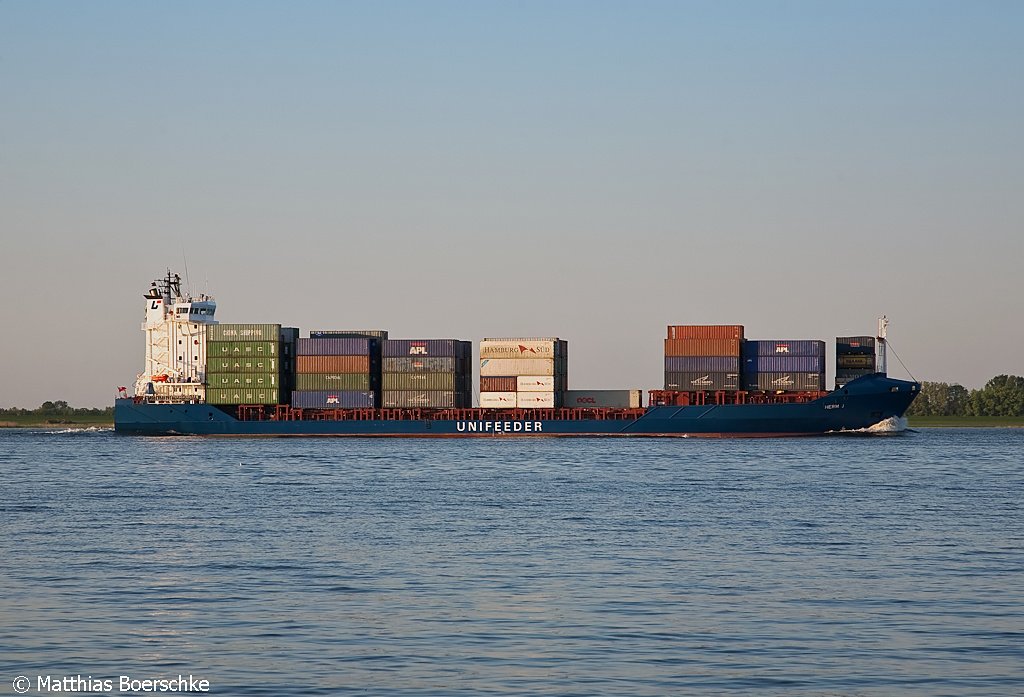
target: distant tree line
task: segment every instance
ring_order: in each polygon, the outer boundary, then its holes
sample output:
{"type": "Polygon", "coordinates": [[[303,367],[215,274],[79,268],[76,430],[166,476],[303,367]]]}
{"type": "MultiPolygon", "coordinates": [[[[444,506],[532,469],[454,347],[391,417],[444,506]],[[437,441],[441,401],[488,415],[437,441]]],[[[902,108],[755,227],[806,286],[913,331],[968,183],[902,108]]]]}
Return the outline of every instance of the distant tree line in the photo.
{"type": "Polygon", "coordinates": [[[989,380],[983,388],[970,391],[958,384],[951,384],[940,382],[923,382],[920,393],[906,413],[911,416],[1024,416],[1024,377],[1009,375],[999,375],[989,380]]]}
{"type": "Polygon", "coordinates": [[[113,415],[113,407],[99,408],[71,408],[66,401],[59,400],[57,401],[46,401],[38,408],[31,410],[16,407],[7,409],[0,409],[0,418],[7,416],[18,416],[23,417],[32,416],[58,418],[97,416],[113,415]]]}

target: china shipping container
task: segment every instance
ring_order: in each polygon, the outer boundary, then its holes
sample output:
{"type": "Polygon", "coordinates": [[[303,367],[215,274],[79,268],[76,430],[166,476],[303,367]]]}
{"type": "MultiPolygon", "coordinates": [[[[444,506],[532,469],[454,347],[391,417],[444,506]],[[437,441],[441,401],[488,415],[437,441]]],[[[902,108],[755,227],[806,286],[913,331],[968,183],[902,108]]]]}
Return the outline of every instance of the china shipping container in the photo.
{"type": "Polygon", "coordinates": [[[560,393],[552,392],[517,392],[516,399],[516,406],[519,408],[554,408],[562,406],[558,397],[560,393]]]}
{"type": "Polygon", "coordinates": [[[471,356],[472,346],[471,342],[454,339],[391,339],[383,342],[382,353],[383,357],[443,357],[466,358],[471,356]]]}
{"type": "Polygon", "coordinates": [[[744,336],[744,327],[740,325],[668,325],[667,339],[693,339],[708,340],[733,339],[742,340],[744,336]]]}
{"type": "Polygon", "coordinates": [[[836,354],[875,354],[875,338],[870,336],[858,336],[856,337],[836,337],[836,354]]]}
{"type": "Polygon", "coordinates": [[[351,338],[373,338],[382,341],[388,339],[388,330],[311,330],[309,333],[310,338],[326,338],[330,337],[351,338]]]}
{"type": "Polygon", "coordinates": [[[795,372],[816,373],[825,371],[825,361],[823,356],[799,356],[784,355],[780,356],[756,356],[748,358],[743,361],[743,373],[795,372]]]}
{"type": "Polygon", "coordinates": [[[665,356],[740,356],[740,340],[736,339],[665,339],[665,356]]]}
{"type": "Polygon", "coordinates": [[[243,357],[235,358],[231,357],[207,356],[206,373],[261,373],[278,372],[278,360],[274,357],[243,357]]]}
{"type": "Polygon", "coordinates": [[[740,377],[738,373],[732,372],[688,372],[684,373],[665,373],[665,389],[680,391],[738,391],[740,386],[740,377]]]}
{"type": "Polygon", "coordinates": [[[826,346],[824,341],[814,340],[746,340],[743,344],[741,351],[744,358],[763,356],[816,356],[825,357],[826,346]]]}
{"type": "Polygon", "coordinates": [[[745,391],[819,391],[823,389],[825,382],[825,376],[823,372],[764,372],[760,373],[745,373],[743,379],[745,391]]]}
{"type": "Polygon", "coordinates": [[[280,324],[242,324],[220,323],[207,325],[207,340],[216,342],[229,341],[266,341],[279,342],[282,338],[281,332],[282,328],[280,324]]]}
{"type": "Polygon", "coordinates": [[[275,373],[216,373],[207,375],[207,385],[211,388],[273,388],[281,386],[279,376],[275,373]]]}
{"type": "Polygon", "coordinates": [[[383,391],[426,390],[468,391],[469,377],[454,373],[382,373],[382,387],[383,391]]]}
{"type": "Polygon", "coordinates": [[[407,357],[388,357],[382,359],[382,372],[400,372],[404,373],[423,372],[429,373],[450,372],[463,372],[468,373],[469,364],[468,360],[451,357],[423,357],[419,358],[407,357]]]}
{"type": "Polygon", "coordinates": [[[514,338],[495,338],[482,340],[479,347],[481,359],[544,358],[550,359],[567,357],[567,342],[556,338],[539,339],[533,338],[518,339],[514,338]]]}
{"type": "Polygon", "coordinates": [[[506,392],[481,392],[480,397],[480,408],[489,408],[510,409],[516,407],[516,397],[517,393],[514,391],[506,392]]]}
{"type": "Polygon", "coordinates": [[[371,391],[360,391],[333,390],[329,391],[293,391],[291,395],[291,407],[296,408],[374,408],[376,404],[376,394],[371,391]]]}
{"type": "Polygon", "coordinates": [[[326,337],[328,338],[299,338],[296,343],[296,351],[298,356],[326,356],[330,355],[363,356],[379,355],[379,340],[368,338],[326,337]]]}
{"type": "Polygon", "coordinates": [[[555,376],[545,376],[540,375],[536,376],[517,376],[516,381],[516,391],[521,392],[547,392],[556,390],[556,380],[555,376]]]}
{"type": "Polygon", "coordinates": [[[480,372],[481,377],[488,376],[505,376],[538,375],[547,376],[559,374],[562,365],[552,359],[481,359],[480,372]]]}
{"type": "Polygon", "coordinates": [[[836,366],[840,369],[850,368],[855,369],[875,369],[875,357],[873,354],[869,355],[861,354],[837,354],[836,366]]]}
{"type": "Polygon", "coordinates": [[[665,356],[665,372],[739,372],[741,368],[741,359],[737,356],[665,356]]]}
{"type": "Polygon", "coordinates": [[[377,387],[370,374],[366,373],[298,373],[295,377],[295,389],[305,391],[343,390],[348,391],[371,391],[377,387]]]}
{"type": "Polygon", "coordinates": [[[386,391],[382,393],[382,408],[421,408],[430,409],[453,408],[468,408],[470,399],[468,394],[464,392],[435,390],[412,390],[408,391],[386,391]]]}
{"type": "Polygon", "coordinates": [[[480,388],[481,392],[505,392],[516,393],[518,377],[480,377],[480,388]]]}
{"type": "Polygon", "coordinates": [[[207,343],[207,357],[241,357],[264,356],[277,356],[279,352],[280,342],[274,341],[212,341],[207,343]]]}
{"type": "Polygon", "coordinates": [[[563,393],[563,406],[570,408],[641,408],[642,390],[568,390],[563,393]]]}
{"type": "Polygon", "coordinates": [[[279,390],[275,388],[258,388],[230,389],[208,388],[206,392],[206,402],[213,405],[267,405],[279,403],[279,390]]]}
{"type": "Polygon", "coordinates": [[[371,373],[371,362],[369,356],[350,356],[346,355],[330,356],[309,356],[301,355],[296,357],[296,373],[371,373]]]}

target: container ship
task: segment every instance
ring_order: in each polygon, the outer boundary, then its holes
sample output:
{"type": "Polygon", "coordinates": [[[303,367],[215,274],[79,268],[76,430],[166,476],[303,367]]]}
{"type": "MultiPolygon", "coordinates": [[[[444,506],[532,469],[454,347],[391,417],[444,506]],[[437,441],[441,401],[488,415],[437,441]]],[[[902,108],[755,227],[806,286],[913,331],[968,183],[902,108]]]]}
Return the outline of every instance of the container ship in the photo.
{"type": "Polygon", "coordinates": [[[743,325],[669,325],[664,343],[664,385],[649,392],[644,406],[642,390],[570,389],[568,382],[568,342],[557,337],[494,337],[479,342],[478,384],[473,381],[472,342],[456,339],[390,339],[387,330],[313,330],[303,337],[298,329],[275,324],[228,324],[217,321],[214,297],[182,293],[180,276],[169,272],[145,293],[145,370],[137,377],[133,393],[122,386],[114,405],[115,432],[129,435],[424,437],[746,437],[801,436],[859,432],[900,419],[920,390],[920,383],[888,378],[885,364],[887,319],[880,319],[876,336],[836,337],[836,382],[830,391],[825,386],[825,342],[813,340],[758,340],[745,338],[743,325]]]}

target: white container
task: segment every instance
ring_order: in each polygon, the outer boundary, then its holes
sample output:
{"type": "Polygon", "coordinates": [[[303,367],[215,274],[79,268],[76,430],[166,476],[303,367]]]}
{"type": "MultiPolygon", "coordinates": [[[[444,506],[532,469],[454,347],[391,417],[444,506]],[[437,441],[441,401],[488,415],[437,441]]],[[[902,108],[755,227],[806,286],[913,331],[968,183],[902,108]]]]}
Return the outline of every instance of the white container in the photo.
{"type": "Polygon", "coordinates": [[[520,408],[555,408],[555,392],[519,392],[517,395],[517,406],[520,408]]]}
{"type": "Polygon", "coordinates": [[[563,406],[571,408],[641,408],[642,390],[566,390],[563,397],[563,406]]]}
{"type": "Polygon", "coordinates": [[[488,377],[497,376],[551,376],[556,374],[556,362],[551,359],[506,359],[482,358],[480,362],[480,376],[488,377]]]}
{"type": "Polygon", "coordinates": [[[480,358],[497,358],[501,359],[522,358],[555,358],[564,353],[564,343],[556,339],[486,339],[480,342],[480,358]]]}
{"type": "Polygon", "coordinates": [[[517,392],[554,392],[556,388],[555,385],[555,376],[550,376],[539,375],[535,376],[517,376],[517,392]]]}
{"type": "Polygon", "coordinates": [[[503,408],[508,409],[515,408],[517,403],[515,392],[482,392],[480,395],[480,408],[503,408]]]}

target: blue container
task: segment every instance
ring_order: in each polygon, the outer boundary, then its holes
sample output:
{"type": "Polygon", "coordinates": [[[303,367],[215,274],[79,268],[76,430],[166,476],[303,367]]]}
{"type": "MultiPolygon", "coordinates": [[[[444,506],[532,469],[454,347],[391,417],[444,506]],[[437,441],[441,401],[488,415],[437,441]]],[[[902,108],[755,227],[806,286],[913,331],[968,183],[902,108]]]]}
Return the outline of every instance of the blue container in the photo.
{"type": "Polygon", "coordinates": [[[824,372],[825,368],[824,356],[757,356],[748,358],[744,360],[743,368],[744,372],[794,372],[815,373],[824,372]]]}
{"type": "Polygon", "coordinates": [[[375,392],[359,391],[292,391],[291,396],[291,407],[296,408],[374,408],[376,404],[375,392]]]}
{"type": "Polygon", "coordinates": [[[384,342],[382,355],[386,357],[450,357],[461,358],[468,357],[471,352],[471,342],[452,339],[390,339],[384,342]]]}
{"type": "Polygon", "coordinates": [[[746,340],[743,345],[741,351],[744,359],[761,356],[813,356],[825,358],[825,342],[816,340],[746,340]]]}
{"type": "Polygon", "coordinates": [[[296,343],[296,355],[303,356],[326,356],[330,355],[369,356],[379,355],[379,342],[375,339],[365,338],[326,337],[324,338],[308,338],[298,339],[296,343]]]}
{"type": "Polygon", "coordinates": [[[710,372],[723,373],[736,373],[740,371],[741,362],[738,357],[726,356],[665,356],[665,373],[672,373],[710,372]]]}

